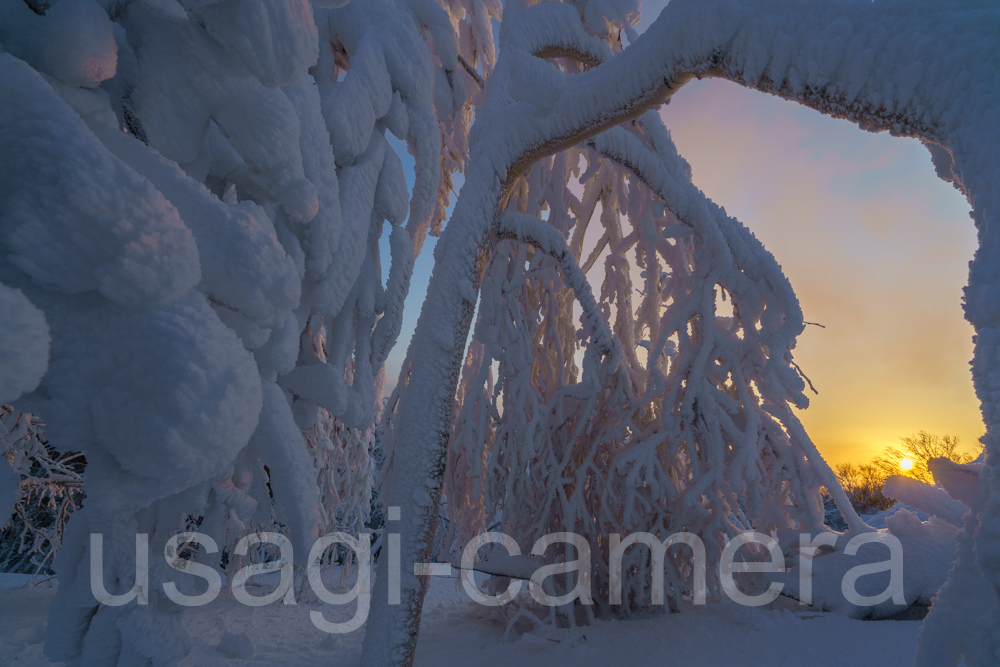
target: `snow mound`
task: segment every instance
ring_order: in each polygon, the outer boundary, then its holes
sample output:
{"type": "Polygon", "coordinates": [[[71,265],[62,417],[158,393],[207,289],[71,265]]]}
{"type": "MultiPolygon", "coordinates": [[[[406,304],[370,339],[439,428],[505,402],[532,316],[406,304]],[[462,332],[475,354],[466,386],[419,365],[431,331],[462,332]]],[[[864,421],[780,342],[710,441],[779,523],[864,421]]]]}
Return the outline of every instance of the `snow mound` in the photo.
{"type": "Polygon", "coordinates": [[[964,516],[969,511],[967,506],[949,496],[945,489],[905,476],[896,475],[888,478],[884,484],[884,493],[890,497],[907,502],[911,505],[924,509],[927,513],[958,527],[962,526],[964,516]]]}
{"type": "Polygon", "coordinates": [[[868,525],[874,528],[882,530],[886,529],[886,519],[893,516],[899,511],[904,510],[912,512],[922,521],[927,521],[930,517],[928,513],[917,510],[902,502],[897,502],[891,507],[875,514],[863,515],[862,517],[868,525]]]}
{"type": "Polygon", "coordinates": [[[254,642],[248,634],[241,632],[238,633],[226,631],[218,644],[218,651],[222,652],[232,659],[237,659],[250,660],[255,654],[255,649],[254,642]]]}

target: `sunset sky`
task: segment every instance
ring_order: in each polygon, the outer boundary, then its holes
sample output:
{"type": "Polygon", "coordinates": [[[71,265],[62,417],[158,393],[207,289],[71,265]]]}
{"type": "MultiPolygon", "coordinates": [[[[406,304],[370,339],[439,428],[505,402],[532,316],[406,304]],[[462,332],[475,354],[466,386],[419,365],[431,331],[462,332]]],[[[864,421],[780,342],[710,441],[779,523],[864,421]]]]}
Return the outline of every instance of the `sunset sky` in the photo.
{"type": "Polygon", "coordinates": [[[927,150],[915,140],[865,132],[849,122],[825,117],[810,109],[726,82],[705,80],[688,84],[661,113],[682,155],[691,163],[694,183],[756,234],[781,264],[799,298],[807,321],[820,323],[826,328],[808,327],[799,339],[794,357],[819,391],[801,417],[811,436],[829,462],[865,461],[902,435],[923,429],[932,433],[957,435],[970,452],[984,431],[967,364],[972,357],[972,328],[963,318],[960,295],[977,241],[967,202],[956,189],[936,177],[927,150]]]}
{"type": "MultiPolygon", "coordinates": [[[[962,314],[961,295],[976,242],[968,204],[960,193],[936,177],[928,152],[917,141],[864,132],[855,125],[773,97],[721,81],[697,81],[685,86],[661,112],[680,152],[692,166],[694,183],[755,233],[782,266],[800,300],[807,321],[821,323],[825,328],[809,326],[799,339],[794,358],[819,391],[799,417],[829,463],[865,462],[902,436],[919,430],[959,436],[966,452],[976,450],[984,430],[969,373],[973,333],[962,314]]],[[[387,394],[394,385],[424,297],[433,261],[434,239],[429,239],[416,265],[400,338],[387,363],[387,394]]]]}

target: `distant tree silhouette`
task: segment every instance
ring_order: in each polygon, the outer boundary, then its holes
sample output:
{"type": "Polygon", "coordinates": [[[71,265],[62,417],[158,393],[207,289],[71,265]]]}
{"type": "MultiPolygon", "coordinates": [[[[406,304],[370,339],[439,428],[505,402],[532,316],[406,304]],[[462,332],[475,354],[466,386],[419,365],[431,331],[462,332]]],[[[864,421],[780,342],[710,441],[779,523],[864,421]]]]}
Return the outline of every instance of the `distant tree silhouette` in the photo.
{"type": "Polygon", "coordinates": [[[895,503],[894,499],[886,497],[883,493],[883,485],[888,474],[883,471],[882,467],[873,463],[858,464],[847,463],[834,466],[834,471],[852,506],[860,514],[869,514],[887,509],[895,503]]]}
{"type": "Polygon", "coordinates": [[[959,452],[960,442],[958,437],[949,435],[939,436],[922,431],[901,437],[899,446],[887,446],[880,455],[875,458],[872,464],[883,472],[883,478],[892,475],[904,474],[924,482],[934,484],[934,479],[926,464],[932,458],[945,457],[957,463],[966,463],[974,460],[975,456],[959,452]],[[901,467],[901,462],[908,458],[913,464],[912,468],[905,470],[901,467]]]}

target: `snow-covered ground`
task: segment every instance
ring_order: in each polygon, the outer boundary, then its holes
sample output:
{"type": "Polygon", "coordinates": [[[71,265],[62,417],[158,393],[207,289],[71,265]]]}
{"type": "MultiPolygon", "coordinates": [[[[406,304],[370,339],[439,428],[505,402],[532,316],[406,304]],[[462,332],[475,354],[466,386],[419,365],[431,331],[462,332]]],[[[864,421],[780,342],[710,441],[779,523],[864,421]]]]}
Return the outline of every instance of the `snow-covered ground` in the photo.
{"type": "MultiPolygon", "coordinates": [[[[575,631],[537,632],[504,639],[506,624],[497,611],[477,605],[455,587],[456,579],[434,578],[427,599],[415,664],[438,667],[457,665],[497,666],[570,665],[574,667],[673,664],[689,667],[737,665],[779,667],[844,667],[860,665],[912,666],[920,621],[854,621],[840,615],[753,609],[730,605],[714,605],[688,613],[626,621],[603,621],[575,631]]],[[[289,607],[278,604],[255,608],[240,605],[231,596],[185,613],[182,621],[194,644],[182,667],[253,664],[294,666],[357,665],[363,631],[341,636],[325,635],[311,624],[308,612],[322,609],[327,620],[345,620],[349,612],[319,603],[289,607]],[[232,657],[218,648],[226,632],[232,634],[223,645],[232,654],[252,657],[232,657]]],[[[56,590],[50,581],[31,587],[27,576],[0,574],[0,665],[51,665],[42,652],[47,607],[56,590]]]]}

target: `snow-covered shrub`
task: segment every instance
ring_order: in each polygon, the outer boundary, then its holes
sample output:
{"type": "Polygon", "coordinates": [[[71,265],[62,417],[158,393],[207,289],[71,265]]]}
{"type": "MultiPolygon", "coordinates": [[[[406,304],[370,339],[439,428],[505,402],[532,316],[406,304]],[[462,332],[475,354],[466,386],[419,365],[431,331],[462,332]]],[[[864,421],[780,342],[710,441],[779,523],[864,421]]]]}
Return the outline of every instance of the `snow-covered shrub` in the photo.
{"type": "Polygon", "coordinates": [[[843,488],[852,507],[860,514],[870,514],[887,509],[893,505],[895,499],[885,496],[883,488],[885,480],[888,475],[882,468],[872,463],[860,464],[845,463],[834,466],[838,482],[843,488]]]}
{"type": "Polygon", "coordinates": [[[5,515],[0,530],[0,572],[49,573],[51,561],[61,546],[65,528],[71,514],[80,507],[83,499],[83,457],[78,453],[59,453],[46,443],[43,433],[44,426],[38,418],[30,414],[16,413],[8,405],[0,406],[0,460],[9,465],[11,482],[17,486],[13,489],[14,500],[0,499],[0,514],[5,515]]]}

